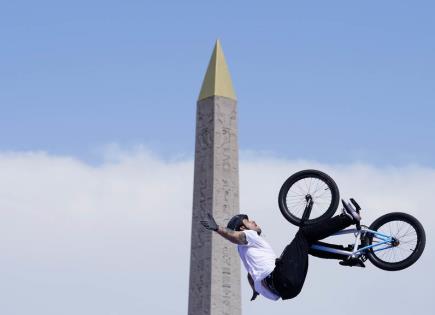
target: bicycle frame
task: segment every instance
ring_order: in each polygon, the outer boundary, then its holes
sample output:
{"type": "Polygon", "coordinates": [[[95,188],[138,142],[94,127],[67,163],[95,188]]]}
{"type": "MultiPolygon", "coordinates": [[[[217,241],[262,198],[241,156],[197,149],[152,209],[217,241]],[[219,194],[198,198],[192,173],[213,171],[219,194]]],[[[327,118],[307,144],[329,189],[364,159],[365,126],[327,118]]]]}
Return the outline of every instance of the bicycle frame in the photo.
{"type": "Polygon", "coordinates": [[[355,234],[355,241],[353,245],[352,251],[346,250],[342,250],[329,247],[317,244],[312,244],[311,248],[327,252],[350,256],[353,258],[356,258],[366,253],[371,247],[375,252],[391,248],[391,244],[394,242],[394,238],[390,236],[384,234],[377,231],[374,231],[364,227],[361,227],[361,229],[357,229],[355,228],[342,230],[332,235],[334,236],[348,234],[355,234]],[[365,246],[358,248],[358,241],[368,234],[372,235],[380,240],[378,243],[365,246]],[[389,246],[380,247],[387,244],[389,246]]]}
{"type": "MultiPolygon", "coordinates": [[[[349,256],[353,258],[357,258],[366,253],[370,248],[375,252],[387,249],[391,247],[390,245],[396,240],[393,237],[367,228],[365,226],[361,226],[359,222],[356,223],[356,228],[342,230],[330,236],[334,236],[348,234],[355,234],[355,241],[352,248],[352,251],[338,249],[318,244],[313,244],[311,248],[322,251],[349,256]],[[358,248],[358,240],[366,236],[368,234],[372,235],[372,237],[377,238],[382,241],[375,243],[377,244],[368,245],[358,248]],[[380,248],[378,247],[388,244],[388,245],[380,248]]],[[[312,196],[309,194],[305,197],[307,202],[301,221],[304,222],[309,218],[313,205],[312,196]]],[[[358,204],[351,198],[352,203],[357,206],[357,212],[359,212],[360,208],[358,204]]]]}

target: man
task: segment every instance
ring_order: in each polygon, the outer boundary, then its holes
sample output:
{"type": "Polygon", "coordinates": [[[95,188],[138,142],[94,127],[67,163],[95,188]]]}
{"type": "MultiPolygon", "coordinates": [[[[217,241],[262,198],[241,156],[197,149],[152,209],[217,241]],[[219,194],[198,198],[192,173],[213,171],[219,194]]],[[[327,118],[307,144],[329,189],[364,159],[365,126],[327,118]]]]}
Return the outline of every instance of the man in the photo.
{"type": "MultiPolygon", "coordinates": [[[[299,294],[304,284],[308,268],[308,254],[326,258],[343,259],[343,265],[354,265],[365,266],[360,262],[346,262],[347,256],[325,253],[320,253],[310,249],[311,245],[351,225],[359,222],[361,218],[355,209],[348,203],[343,202],[344,207],[343,213],[339,215],[317,224],[307,225],[300,228],[292,242],[285,249],[278,260],[271,246],[261,237],[261,228],[245,214],[236,215],[229,221],[226,228],[217,225],[213,217],[208,213],[208,220],[199,221],[204,227],[217,233],[231,242],[236,244],[241,259],[248,273],[248,280],[254,292],[251,301],[255,299],[259,294],[271,300],[276,300],[280,298],[284,300],[293,298],[299,294]]],[[[344,249],[341,246],[326,244],[332,247],[344,249]]]]}

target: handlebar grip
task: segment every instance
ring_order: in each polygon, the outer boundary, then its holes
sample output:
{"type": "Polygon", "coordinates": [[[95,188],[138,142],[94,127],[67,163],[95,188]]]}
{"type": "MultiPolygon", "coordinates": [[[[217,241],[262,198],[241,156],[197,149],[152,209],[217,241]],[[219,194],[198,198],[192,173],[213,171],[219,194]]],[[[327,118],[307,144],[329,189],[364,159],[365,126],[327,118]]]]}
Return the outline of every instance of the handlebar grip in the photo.
{"type": "Polygon", "coordinates": [[[357,202],[354,200],[356,199],[350,198],[351,203],[353,204],[358,212],[362,209],[361,208],[357,202]]]}

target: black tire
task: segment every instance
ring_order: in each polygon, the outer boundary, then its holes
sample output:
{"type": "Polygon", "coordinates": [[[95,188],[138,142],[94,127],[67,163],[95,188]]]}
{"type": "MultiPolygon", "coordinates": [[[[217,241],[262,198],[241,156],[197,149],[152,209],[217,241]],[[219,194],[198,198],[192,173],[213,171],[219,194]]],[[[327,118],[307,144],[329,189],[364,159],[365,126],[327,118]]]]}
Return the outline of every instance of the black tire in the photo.
{"type": "Polygon", "coordinates": [[[306,194],[310,194],[313,199],[313,206],[310,218],[305,221],[304,225],[314,224],[320,222],[333,216],[339,204],[339,190],[334,180],[329,175],[317,170],[308,169],[296,173],[292,175],[285,181],[280,190],[278,198],[279,207],[282,214],[289,222],[297,226],[301,226],[301,219],[307,202],[305,199],[306,194]],[[302,184],[302,187],[298,186],[302,184]]]}
{"type": "MultiPolygon", "coordinates": [[[[426,238],[424,229],[421,223],[414,217],[406,213],[396,212],[383,215],[376,220],[370,225],[369,229],[393,236],[398,240],[398,243],[384,250],[376,251],[369,249],[367,253],[368,259],[378,268],[389,271],[396,271],[404,269],[415,263],[421,256],[425,248],[426,238]]],[[[376,238],[371,234],[367,237],[369,246],[376,242],[376,238]]]]}

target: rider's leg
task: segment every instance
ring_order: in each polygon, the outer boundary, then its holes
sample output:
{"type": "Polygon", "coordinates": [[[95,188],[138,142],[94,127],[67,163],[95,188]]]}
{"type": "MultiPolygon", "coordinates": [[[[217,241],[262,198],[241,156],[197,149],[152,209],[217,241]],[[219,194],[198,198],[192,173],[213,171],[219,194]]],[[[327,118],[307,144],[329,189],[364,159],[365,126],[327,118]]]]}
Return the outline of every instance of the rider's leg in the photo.
{"type": "Polygon", "coordinates": [[[306,277],[308,266],[308,254],[310,246],[313,242],[331,235],[345,228],[353,223],[353,220],[344,215],[339,215],[324,222],[317,224],[307,226],[300,228],[292,242],[286,247],[278,260],[275,268],[273,272],[273,279],[274,285],[280,294],[282,299],[287,299],[292,298],[299,294],[303,286],[306,277]]]}
{"type": "MultiPolygon", "coordinates": [[[[309,252],[310,255],[320,258],[329,259],[334,259],[343,260],[347,258],[348,258],[348,256],[343,254],[335,253],[328,252],[310,247],[309,252]]],[[[343,250],[347,249],[344,246],[340,245],[332,244],[321,242],[315,242],[314,245],[319,245],[331,248],[334,249],[343,250]]]]}
{"type": "Polygon", "coordinates": [[[280,257],[277,261],[276,266],[273,272],[273,279],[274,285],[283,300],[292,298],[299,294],[303,286],[306,277],[308,266],[308,256],[309,244],[305,236],[299,231],[289,245],[287,245],[280,257]]]}
{"type": "Polygon", "coordinates": [[[300,231],[305,238],[311,243],[322,239],[332,235],[337,232],[353,224],[353,220],[347,216],[343,214],[336,216],[325,221],[315,224],[307,225],[300,228],[300,231]]]}

